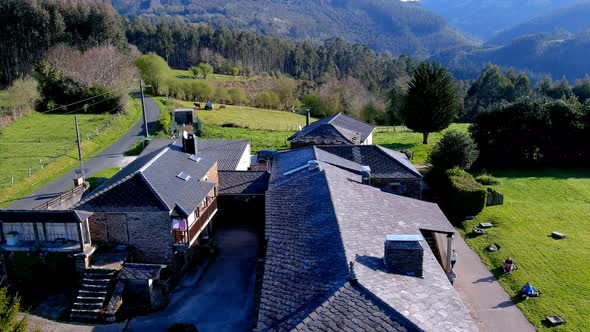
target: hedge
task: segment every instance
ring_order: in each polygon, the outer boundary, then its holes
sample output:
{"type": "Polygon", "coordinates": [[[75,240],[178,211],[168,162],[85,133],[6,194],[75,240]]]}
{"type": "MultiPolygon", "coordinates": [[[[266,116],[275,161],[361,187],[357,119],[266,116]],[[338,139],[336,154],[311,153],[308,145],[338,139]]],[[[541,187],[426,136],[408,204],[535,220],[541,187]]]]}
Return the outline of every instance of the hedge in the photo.
{"type": "Polygon", "coordinates": [[[434,190],[439,199],[439,204],[449,219],[454,220],[463,220],[467,216],[473,216],[478,214],[486,207],[487,192],[486,188],[475,180],[471,174],[459,169],[453,169],[445,171],[439,170],[434,170],[428,175],[427,180],[434,190]]]}

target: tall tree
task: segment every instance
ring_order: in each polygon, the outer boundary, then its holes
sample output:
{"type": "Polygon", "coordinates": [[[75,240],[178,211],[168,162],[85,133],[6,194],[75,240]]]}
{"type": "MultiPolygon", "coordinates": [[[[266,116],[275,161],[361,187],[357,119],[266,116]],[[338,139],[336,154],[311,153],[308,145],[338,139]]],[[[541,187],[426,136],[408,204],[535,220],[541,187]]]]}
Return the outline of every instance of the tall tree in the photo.
{"type": "Polygon", "coordinates": [[[414,74],[409,84],[409,88],[405,106],[401,114],[405,125],[412,130],[423,134],[423,144],[428,144],[428,137],[430,133],[439,131],[448,127],[454,119],[456,112],[457,98],[452,77],[446,68],[434,63],[429,63],[423,62],[415,69],[414,74]]]}
{"type": "Polygon", "coordinates": [[[138,58],[135,62],[135,64],[139,70],[142,78],[148,85],[151,85],[151,90],[156,94],[160,94],[163,92],[165,83],[170,76],[171,70],[166,61],[162,58],[154,53],[149,53],[151,54],[144,55],[138,58]]]}

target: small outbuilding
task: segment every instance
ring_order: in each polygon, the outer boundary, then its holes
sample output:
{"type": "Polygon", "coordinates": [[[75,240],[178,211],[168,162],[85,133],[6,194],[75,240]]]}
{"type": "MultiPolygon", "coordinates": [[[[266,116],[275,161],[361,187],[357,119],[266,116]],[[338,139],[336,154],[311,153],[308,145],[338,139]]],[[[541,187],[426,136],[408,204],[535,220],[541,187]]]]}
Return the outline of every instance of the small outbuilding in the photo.
{"type": "Polygon", "coordinates": [[[192,125],[194,122],[194,111],[191,109],[177,109],[173,111],[174,118],[174,122],[179,125],[192,125]]]}

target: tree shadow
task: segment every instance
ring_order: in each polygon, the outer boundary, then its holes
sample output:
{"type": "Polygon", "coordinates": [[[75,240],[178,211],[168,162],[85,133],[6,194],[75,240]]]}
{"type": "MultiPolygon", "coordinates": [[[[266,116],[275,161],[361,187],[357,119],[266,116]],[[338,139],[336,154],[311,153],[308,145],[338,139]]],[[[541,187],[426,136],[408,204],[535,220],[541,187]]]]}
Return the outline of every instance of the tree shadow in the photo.
{"type": "Polygon", "coordinates": [[[410,149],[420,144],[415,144],[409,143],[411,144],[405,143],[388,143],[386,144],[379,144],[380,146],[394,150],[401,151],[410,149]]]}

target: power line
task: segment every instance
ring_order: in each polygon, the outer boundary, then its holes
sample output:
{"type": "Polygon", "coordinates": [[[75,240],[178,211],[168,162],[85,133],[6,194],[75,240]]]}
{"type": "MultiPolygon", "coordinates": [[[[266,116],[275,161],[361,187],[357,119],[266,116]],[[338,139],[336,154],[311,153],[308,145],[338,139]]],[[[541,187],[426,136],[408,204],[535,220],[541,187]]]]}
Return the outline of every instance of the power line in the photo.
{"type": "Polygon", "coordinates": [[[62,109],[78,104],[84,102],[92,100],[96,98],[101,97],[114,92],[120,92],[124,90],[128,90],[130,88],[121,88],[123,89],[109,91],[98,95],[94,96],[65,105],[60,106],[52,109],[41,112],[37,112],[43,114],[56,111],[62,109]]]}

